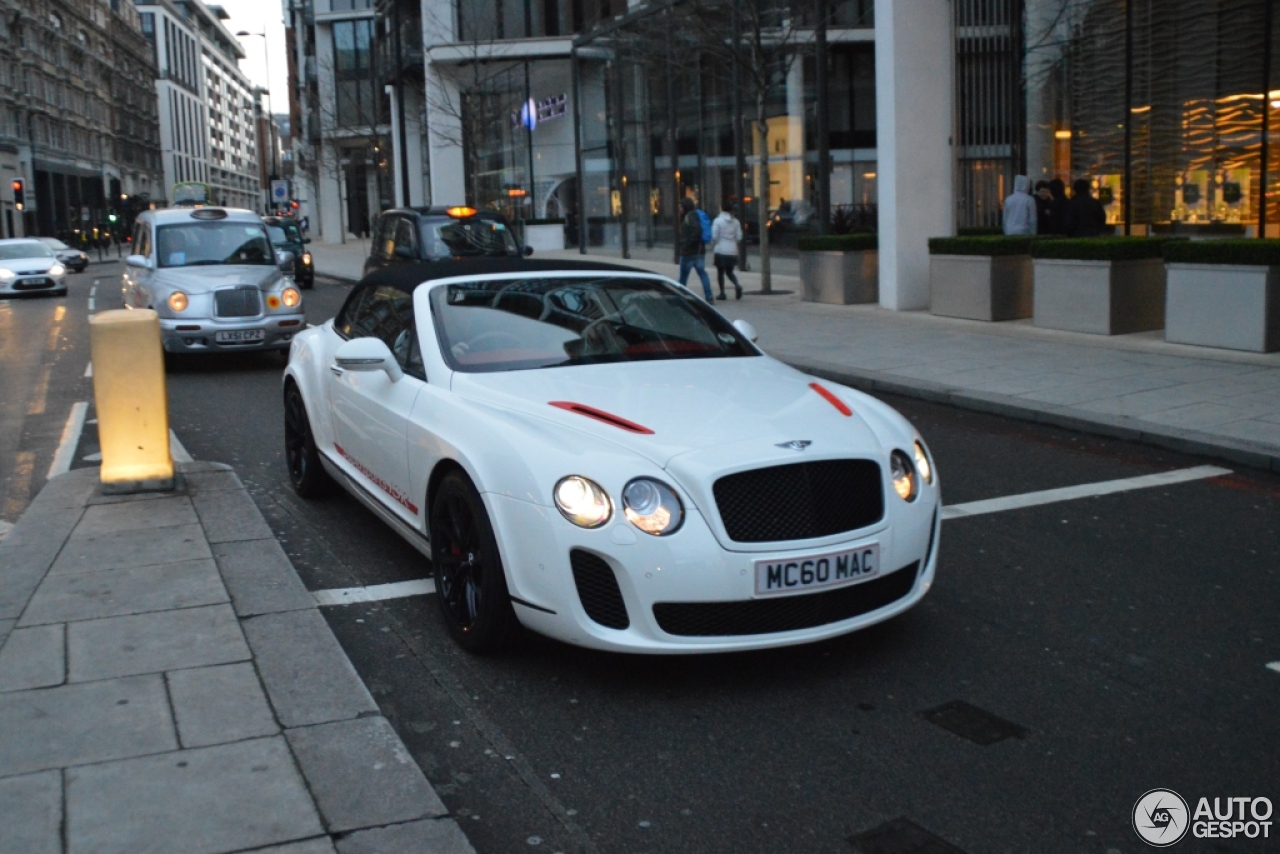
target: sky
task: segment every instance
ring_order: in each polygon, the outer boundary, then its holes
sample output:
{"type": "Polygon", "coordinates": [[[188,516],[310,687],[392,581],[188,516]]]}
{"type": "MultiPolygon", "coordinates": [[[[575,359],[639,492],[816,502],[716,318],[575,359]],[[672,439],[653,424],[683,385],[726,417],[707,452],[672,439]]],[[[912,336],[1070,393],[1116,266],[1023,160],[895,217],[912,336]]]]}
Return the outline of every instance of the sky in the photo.
{"type": "Polygon", "coordinates": [[[240,63],[240,69],[254,84],[268,86],[266,67],[270,69],[271,110],[278,115],[288,113],[287,55],[286,57],[283,17],[283,5],[280,0],[210,0],[207,5],[219,5],[232,17],[222,23],[233,35],[240,31],[266,34],[265,45],[269,53],[264,62],[264,39],[259,36],[244,36],[239,39],[246,57],[240,63]]]}

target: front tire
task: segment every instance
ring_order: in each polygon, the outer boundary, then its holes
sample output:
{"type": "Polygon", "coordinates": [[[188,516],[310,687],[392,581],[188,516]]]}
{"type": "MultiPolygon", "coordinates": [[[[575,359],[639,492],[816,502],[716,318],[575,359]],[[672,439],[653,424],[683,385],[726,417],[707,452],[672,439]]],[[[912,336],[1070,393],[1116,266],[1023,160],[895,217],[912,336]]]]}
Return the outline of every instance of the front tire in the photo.
{"type": "Polygon", "coordinates": [[[469,652],[486,652],[502,647],[514,634],[518,625],[511,603],[496,539],[481,497],[473,484],[463,473],[455,471],[445,476],[437,490],[431,506],[430,533],[437,599],[447,629],[457,643],[469,652]]]}
{"type": "Polygon", "coordinates": [[[286,462],[293,490],[302,498],[315,498],[326,494],[330,483],[330,478],[323,468],[310,426],[303,398],[297,385],[290,381],[285,392],[285,428],[286,462]]]}

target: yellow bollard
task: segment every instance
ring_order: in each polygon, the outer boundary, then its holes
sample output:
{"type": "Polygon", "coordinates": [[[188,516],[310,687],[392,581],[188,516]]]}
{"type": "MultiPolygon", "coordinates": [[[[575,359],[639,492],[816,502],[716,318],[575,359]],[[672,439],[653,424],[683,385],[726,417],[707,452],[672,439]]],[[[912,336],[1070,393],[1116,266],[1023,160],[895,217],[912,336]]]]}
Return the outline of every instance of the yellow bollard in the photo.
{"type": "Polygon", "coordinates": [[[99,441],[102,455],[100,478],[103,492],[110,494],[174,489],[174,467],[171,455],[163,351],[157,314],[152,310],[108,310],[95,315],[90,319],[91,351],[99,441]]]}

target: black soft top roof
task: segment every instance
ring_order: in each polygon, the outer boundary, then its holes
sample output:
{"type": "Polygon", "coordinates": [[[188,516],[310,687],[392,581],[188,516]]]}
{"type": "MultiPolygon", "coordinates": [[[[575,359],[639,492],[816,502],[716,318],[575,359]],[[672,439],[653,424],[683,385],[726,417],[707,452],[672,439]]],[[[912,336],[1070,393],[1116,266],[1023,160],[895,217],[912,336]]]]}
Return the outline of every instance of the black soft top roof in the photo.
{"type": "Polygon", "coordinates": [[[637,268],[603,262],[568,260],[537,260],[520,257],[476,257],[409,264],[371,272],[360,284],[369,283],[381,286],[389,286],[410,293],[420,286],[441,279],[463,276],[489,275],[511,273],[527,273],[537,275],[558,272],[571,272],[594,271],[627,273],[649,277],[659,274],[637,268]]]}

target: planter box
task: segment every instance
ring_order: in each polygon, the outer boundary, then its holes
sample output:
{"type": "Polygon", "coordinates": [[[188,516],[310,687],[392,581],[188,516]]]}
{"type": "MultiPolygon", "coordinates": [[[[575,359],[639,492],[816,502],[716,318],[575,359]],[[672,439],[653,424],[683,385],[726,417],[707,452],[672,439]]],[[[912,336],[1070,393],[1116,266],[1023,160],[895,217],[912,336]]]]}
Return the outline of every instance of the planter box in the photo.
{"type": "Polygon", "coordinates": [[[1037,327],[1109,335],[1162,329],[1164,325],[1166,279],[1164,262],[1161,258],[1115,261],[1075,260],[1036,258],[1034,262],[1034,323],[1037,327]]]}
{"type": "Polygon", "coordinates": [[[1260,352],[1280,351],[1280,266],[1247,266],[1183,263],[1169,263],[1167,267],[1168,291],[1166,314],[1165,339],[1170,342],[1260,352]]]}
{"type": "Polygon", "coordinates": [[[931,314],[987,321],[1000,321],[1032,317],[1033,289],[1033,267],[1030,255],[983,256],[977,255],[930,255],[931,314]]]}
{"type": "Polygon", "coordinates": [[[801,287],[801,298],[806,301],[836,304],[878,303],[879,299],[878,278],[878,251],[803,251],[799,252],[801,287]]]}
{"type": "Polygon", "coordinates": [[[565,249],[564,228],[563,223],[550,223],[548,224],[524,224],[525,244],[531,247],[536,251],[557,251],[565,249]]]}

